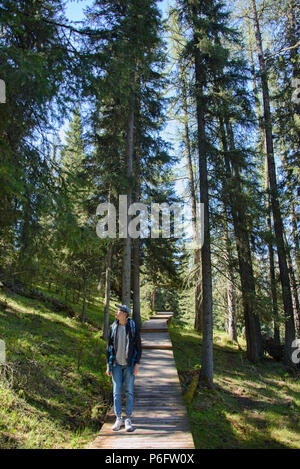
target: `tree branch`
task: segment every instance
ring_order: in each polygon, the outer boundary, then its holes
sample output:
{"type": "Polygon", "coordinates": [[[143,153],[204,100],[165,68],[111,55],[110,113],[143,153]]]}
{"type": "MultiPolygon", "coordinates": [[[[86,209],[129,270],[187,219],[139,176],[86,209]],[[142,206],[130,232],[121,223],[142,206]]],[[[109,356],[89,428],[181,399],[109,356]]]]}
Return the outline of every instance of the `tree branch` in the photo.
{"type": "Polygon", "coordinates": [[[282,49],[278,51],[273,54],[269,55],[265,58],[266,60],[269,59],[269,58],[286,51],[296,48],[300,46],[300,41],[297,41],[299,42],[294,45],[283,49],[282,49]]]}

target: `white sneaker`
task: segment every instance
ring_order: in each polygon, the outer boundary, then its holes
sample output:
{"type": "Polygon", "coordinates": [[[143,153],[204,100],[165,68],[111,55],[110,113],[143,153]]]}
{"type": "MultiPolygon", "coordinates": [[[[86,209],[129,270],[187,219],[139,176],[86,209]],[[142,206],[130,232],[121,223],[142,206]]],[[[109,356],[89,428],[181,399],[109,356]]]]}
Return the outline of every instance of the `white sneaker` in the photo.
{"type": "Polygon", "coordinates": [[[121,417],[117,417],[115,422],[112,428],[113,431],[116,431],[120,430],[120,429],[124,424],[123,418],[121,417]]]}
{"type": "Polygon", "coordinates": [[[125,420],[125,430],[128,432],[132,432],[133,430],[133,428],[131,420],[128,416],[125,420]]]}

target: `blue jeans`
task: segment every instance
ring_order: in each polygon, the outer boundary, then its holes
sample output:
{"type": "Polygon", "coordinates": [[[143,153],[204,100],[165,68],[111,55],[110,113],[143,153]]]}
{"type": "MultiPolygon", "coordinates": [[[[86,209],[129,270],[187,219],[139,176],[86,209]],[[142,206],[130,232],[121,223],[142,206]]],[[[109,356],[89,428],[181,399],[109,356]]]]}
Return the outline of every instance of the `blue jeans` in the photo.
{"type": "Polygon", "coordinates": [[[133,409],[133,394],[134,382],[135,376],[131,372],[131,367],[123,366],[116,364],[114,364],[112,368],[113,395],[114,405],[114,411],[116,416],[120,417],[122,414],[122,387],[124,382],[126,400],[126,416],[131,417],[133,409]]]}

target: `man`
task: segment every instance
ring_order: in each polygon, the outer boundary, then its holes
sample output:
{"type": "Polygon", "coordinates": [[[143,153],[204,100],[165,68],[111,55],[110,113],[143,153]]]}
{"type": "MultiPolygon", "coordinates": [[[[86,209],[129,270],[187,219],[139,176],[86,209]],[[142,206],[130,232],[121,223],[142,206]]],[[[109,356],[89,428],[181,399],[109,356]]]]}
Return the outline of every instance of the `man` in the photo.
{"type": "Polygon", "coordinates": [[[133,408],[133,395],[134,379],[138,372],[139,364],[141,356],[141,342],[140,333],[135,327],[135,323],[130,317],[131,309],[126,305],[117,305],[116,320],[110,327],[107,345],[107,375],[112,377],[113,387],[113,391],[114,411],[116,416],[116,420],[112,428],[114,431],[118,431],[125,424],[126,431],[133,431],[131,419],[133,408]],[[126,402],[126,414],[125,423],[122,416],[122,389],[123,383],[125,388],[126,402]]]}

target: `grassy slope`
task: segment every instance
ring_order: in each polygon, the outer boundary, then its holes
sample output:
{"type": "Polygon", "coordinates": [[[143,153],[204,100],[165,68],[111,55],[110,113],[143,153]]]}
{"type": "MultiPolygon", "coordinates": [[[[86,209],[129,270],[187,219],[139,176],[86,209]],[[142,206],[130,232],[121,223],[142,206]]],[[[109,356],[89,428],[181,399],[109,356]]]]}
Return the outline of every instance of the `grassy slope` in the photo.
{"type": "MultiPolygon", "coordinates": [[[[6,343],[8,365],[7,370],[6,385],[3,378],[3,368],[0,383],[0,448],[79,448],[92,439],[100,425],[111,399],[111,383],[105,372],[105,344],[101,337],[101,331],[70,318],[62,313],[54,313],[39,301],[1,292],[0,299],[9,303],[5,311],[0,309],[0,336],[6,343]]],[[[100,300],[95,305],[88,305],[87,316],[100,325],[103,319],[103,305],[100,300]]],[[[72,305],[74,309],[80,312],[80,306],[72,305]]]]}
{"type": "MultiPolygon", "coordinates": [[[[286,373],[282,365],[270,359],[264,359],[263,363],[256,365],[251,364],[247,360],[244,352],[239,352],[236,346],[228,342],[224,333],[216,331],[214,335],[214,362],[216,391],[209,391],[200,381],[193,402],[187,406],[196,448],[300,448],[300,375],[293,377],[286,373]]],[[[180,328],[173,324],[170,329],[176,363],[183,388],[186,390],[191,378],[191,373],[201,364],[201,339],[197,333],[180,328]]]]}
{"type": "MultiPolygon", "coordinates": [[[[8,365],[8,382],[12,377],[12,382],[4,384],[3,375],[0,384],[0,448],[81,448],[94,438],[111,400],[111,383],[105,372],[105,344],[100,338],[101,332],[88,325],[84,325],[62,314],[54,313],[38,301],[14,295],[6,295],[2,293],[0,299],[9,303],[6,311],[0,310],[0,337],[6,341],[8,365]]],[[[225,334],[217,332],[215,336],[214,356],[216,392],[212,392],[200,385],[192,404],[188,406],[192,429],[197,448],[300,448],[300,427],[299,423],[300,381],[286,374],[282,366],[267,358],[263,364],[255,366],[249,363],[242,352],[238,352],[236,346],[226,342],[225,334]]],[[[201,339],[197,333],[172,326],[170,330],[173,343],[175,357],[182,385],[186,390],[192,371],[200,365],[201,349],[201,339]]],[[[88,304],[87,317],[100,325],[103,319],[103,305],[100,299],[93,304],[88,304]]],[[[80,306],[72,305],[73,309],[80,313],[80,306]]]]}

